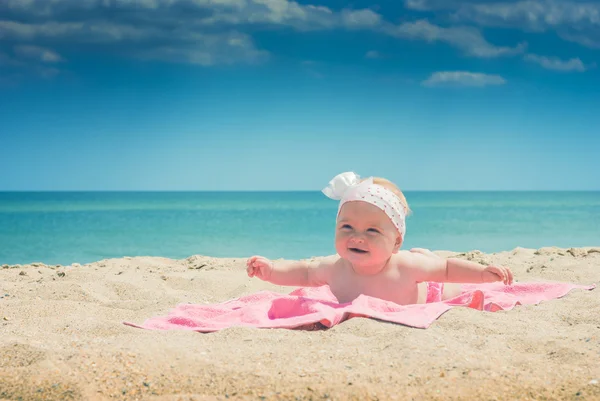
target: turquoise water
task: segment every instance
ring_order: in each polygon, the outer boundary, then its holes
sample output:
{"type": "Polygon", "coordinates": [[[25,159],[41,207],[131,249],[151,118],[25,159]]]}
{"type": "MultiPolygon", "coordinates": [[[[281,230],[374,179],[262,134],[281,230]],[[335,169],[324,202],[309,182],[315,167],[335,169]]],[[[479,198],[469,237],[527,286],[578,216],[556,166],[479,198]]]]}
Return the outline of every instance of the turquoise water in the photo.
{"type": "MultiPolygon", "coordinates": [[[[316,192],[0,192],[0,264],[21,264],[35,262],[54,264],[86,263],[107,258],[129,256],[160,256],[179,259],[198,254],[220,257],[246,257],[253,254],[260,254],[273,258],[301,258],[334,253],[333,234],[337,203],[316,192]]],[[[518,246],[532,248],[547,246],[569,247],[600,246],[600,192],[406,192],[413,214],[407,221],[407,236],[403,248],[420,247],[457,251],[480,250],[487,253],[513,249],[518,246]]]]}

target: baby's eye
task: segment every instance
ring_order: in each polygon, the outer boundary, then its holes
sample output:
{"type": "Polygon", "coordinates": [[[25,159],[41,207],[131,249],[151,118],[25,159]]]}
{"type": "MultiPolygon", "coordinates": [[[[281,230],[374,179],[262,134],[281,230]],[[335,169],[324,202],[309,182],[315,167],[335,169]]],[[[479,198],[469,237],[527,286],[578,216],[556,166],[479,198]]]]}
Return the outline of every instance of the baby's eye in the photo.
{"type": "Polygon", "coordinates": [[[380,233],[380,231],[376,229],[372,228],[367,230],[369,232],[380,233]]]}
{"type": "Polygon", "coordinates": [[[339,228],[344,229],[351,229],[352,227],[350,225],[346,224],[343,225],[339,228]]]}

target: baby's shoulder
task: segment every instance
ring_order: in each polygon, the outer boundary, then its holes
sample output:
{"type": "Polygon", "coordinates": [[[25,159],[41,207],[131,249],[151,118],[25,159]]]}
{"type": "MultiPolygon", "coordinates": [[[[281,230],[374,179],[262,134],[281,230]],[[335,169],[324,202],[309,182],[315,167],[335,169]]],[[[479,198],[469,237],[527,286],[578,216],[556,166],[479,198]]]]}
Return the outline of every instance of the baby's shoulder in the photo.
{"type": "Polygon", "coordinates": [[[328,256],[317,257],[310,259],[308,263],[309,267],[308,271],[309,281],[314,285],[321,285],[330,284],[332,278],[336,276],[336,272],[340,265],[343,262],[339,255],[332,255],[328,256]]]}
{"type": "Polygon", "coordinates": [[[414,254],[409,251],[401,250],[396,253],[392,255],[392,259],[391,260],[394,265],[395,266],[401,268],[409,266],[413,264],[414,260],[414,254]]]}
{"type": "Polygon", "coordinates": [[[398,271],[404,274],[410,274],[413,270],[418,269],[422,264],[422,259],[423,255],[415,254],[414,252],[402,250],[392,255],[391,263],[394,268],[398,271]]]}
{"type": "Polygon", "coordinates": [[[339,255],[335,254],[335,255],[322,256],[311,258],[308,263],[310,267],[317,268],[328,268],[333,267],[337,265],[343,261],[339,255]]]}

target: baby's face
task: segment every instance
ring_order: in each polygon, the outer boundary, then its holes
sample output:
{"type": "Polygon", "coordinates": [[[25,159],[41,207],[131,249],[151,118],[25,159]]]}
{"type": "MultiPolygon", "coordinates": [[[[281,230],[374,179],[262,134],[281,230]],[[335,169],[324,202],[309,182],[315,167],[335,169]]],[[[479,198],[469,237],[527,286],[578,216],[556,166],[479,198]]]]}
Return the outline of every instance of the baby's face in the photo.
{"type": "Polygon", "coordinates": [[[379,267],[387,261],[392,254],[397,251],[401,243],[401,238],[396,228],[385,213],[377,207],[368,203],[360,201],[351,201],[343,205],[338,216],[337,223],[335,241],[336,250],[341,257],[349,261],[356,267],[361,267],[367,270],[369,266],[379,267]]]}

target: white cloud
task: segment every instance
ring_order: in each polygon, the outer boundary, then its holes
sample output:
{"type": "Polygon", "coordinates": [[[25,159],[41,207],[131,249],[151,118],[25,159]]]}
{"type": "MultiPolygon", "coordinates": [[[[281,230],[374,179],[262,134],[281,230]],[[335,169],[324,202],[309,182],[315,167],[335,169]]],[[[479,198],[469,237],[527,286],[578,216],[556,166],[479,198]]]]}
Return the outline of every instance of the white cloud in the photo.
{"type": "MultiPolygon", "coordinates": [[[[5,23],[0,20],[0,36],[29,41],[51,38],[60,43],[67,42],[90,44],[119,44],[128,47],[127,53],[134,57],[157,60],[197,64],[206,66],[214,64],[240,62],[255,63],[266,59],[268,52],[256,48],[253,41],[248,35],[235,32],[228,32],[216,34],[208,34],[185,28],[181,29],[163,30],[152,27],[135,27],[127,25],[102,22],[92,24],[74,23],[51,23],[39,24],[5,23]]],[[[29,45],[17,45],[14,52],[24,57],[37,57],[46,62],[55,62],[63,59],[59,54],[51,50],[29,45]]]]}
{"type": "Polygon", "coordinates": [[[47,62],[63,59],[56,51],[43,53],[35,51],[33,47],[43,43],[60,51],[62,45],[68,46],[74,44],[97,45],[111,44],[113,51],[138,57],[203,65],[238,62],[254,63],[266,59],[268,52],[257,48],[249,35],[239,32],[253,26],[257,29],[273,26],[285,26],[300,30],[327,30],[336,28],[357,29],[367,29],[378,23],[382,17],[370,10],[345,10],[336,13],[326,7],[300,4],[294,1],[282,0],[6,0],[0,4],[0,40],[19,46],[31,46],[20,50],[21,56],[37,55],[47,62]],[[103,17],[109,9],[116,12],[109,18],[103,17]]]}
{"type": "Polygon", "coordinates": [[[425,11],[430,9],[430,5],[428,1],[426,0],[405,0],[405,7],[411,9],[416,10],[425,11]]]}
{"type": "Polygon", "coordinates": [[[600,3],[593,1],[542,0],[493,1],[477,0],[404,0],[406,8],[424,11],[437,11],[444,10],[453,11],[455,16],[465,20],[475,21],[485,24],[504,25],[502,24],[526,23],[531,28],[583,22],[600,25],[600,3]]]}
{"type": "Polygon", "coordinates": [[[226,9],[220,12],[221,15],[229,15],[234,14],[238,23],[242,24],[247,23],[267,23],[279,25],[288,25],[300,28],[310,28],[312,23],[317,26],[323,25],[327,26],[332,15],[327,8],[311,8],[300,5],[294,1],[282,0],[253,0],[243,7],[234,9],[226,9]]]}
{"type": "Polygon", "coordinates": [[[377,51],[373,50],[371,50],[367,52],[366,51],[365,58],[374,59],[381,58],[381,54],[377,51]]]}
{"type": "MultiPolygon", "coordinates": [[[[198,23],[207,26],[212,26],[221,24],[238,25],[255,25],[266,24],[288,26],[301,31],[312,30],[323,30],[339,28],[356,29],[368,29],[378,26],[382,21],[381,15],[369,9],[350,10],[345,8],[337,13],[325,6],[303,5],[296,2],[287,0],[248,0],[248,2],[235,8],[211,8],[211,14],[197,19],[198,23]]],[[[171,0],[176,2],[181,0],[171,0]]]]}
{"type": "Polygon", "coordinates": [[[200,41],[196,42],[194,46],[182,47],[175,47],[163,46],[135,52],[135,56],[142,59],[178,62],[208,66],[219,64],[250,63],[258,63],[264,61],[270,54],[266,51],[256,49],[251,38],[245,34],[237,34],[219,35],[204,35],[200,41]]]}
{"type": "Polygon", "coordinates": [[[384,29],[389,35],[400,38],[417,39],[433,42],[439,41],[445,42],[461,49],[468,55],[484,58],[490,58],[502,56],[511,56],[517,54],[523,53],[526,48],[526,43],[521,43],[513,47],[496,46],[488,42],[477,29],[469,27],[451,27],[445,28],[432,24],[426,20],[420,20],[415,22],[401,24],[396,26],[391,25],[384,29]]]}
{"type": "Polygon", "coordinates": [[[55,63],[60,60],[56,59],[57,54],[46,49],[41,49],[42,51],[32,46],[21,46],[14,49],[13,55],[0,52],[0,65],[2,73],[0,77],[1,84],[6,84],[13,85],[18,83],[24,77],[24,73],[43,78],[53,78],[62,72],[57,68],[48,66],[48,63],[55,63]],[[43,61],[45,57],[50,61],[43,61]],[[32,57],[36,62],[31,62],[32,57]]]}
{"type": "Polygon", "coordinates": [[[428,79],[422,82],[423,85],[431,87],[440,86],[458,86],[483,87],[493,85],[504,85],[507,81],[499,75],[494,75],[462,71],[442,71],[433,73],[428,79]]]}
{"type": "Polygon", "coordinates": [[[140,28],[125,24],[112,23],[106,22],[62,22],[26,23],[7,21],[0,21],[0,38],[11,39],[21,41],[29,41],[39,39],[50,39],[52,40],[85,43],[117,42],[127,40],[133,40],[152,39],[157,37],[166,36],[168,32],[162,32],[155,28],[140,28]]]}
{"type": "Polygon", "coordinates": [[[28,45],[19,45],[14,47],[14,52],[18,55],[24,58],[30,58],[38,60],[47,63],[55,63],[59,62],[64,61],[62,57],[57,53],[53,50],[36,46],[28,45]]]}
{"type": "Polygon", "coordinates": [[[558,58],[554,57],[550,57],[542,56],[534,54],[528,54],[523,57],[528,61],[530,61],[540,65],[544,68],[557,71],[567,72],[572,71],[583,72],[590,68],[590,66],[586,66],[579,58],[572,58],[568,60],[562,60],[558,58]]]}
{"type": "Polygon", "coordinates": [[[600,49],[600,29],[595,32],[582,33],[567,31],[562,31],[558,33],[559,37],[567,41],[573,42],[588,48],[595,49],[600,49]]]}
{"type": "MultiPolygon", "coordinates": [[[[10,0],[6,9],[26,15],[45,16],[59,21],[69,13],[70,20],[79,16],[79,20],[97,20],[95,11],[117,10],[111,22],[127,20],[149,26],[166,22],[189,26],[193,25],[200,26],[223,24],[236,25],[251,24],[269,24],[290,26],[299,29],[323,29],[347,25],[369,25],[380,16],[370,10],[345,10],[341,13],[335,13],[325,6],[304,5],[288,0],[82,0],[78,1],[70,0],[10,0]]],[[[3,7],[0,3],[0,12],[3,7]]]]}
{"type": "Polygon", "coordinates": [[[481,1],[437,0],[405,0],[405,6],[410,9],[425,11],[449,11],[451,20],[458,22],[473,22],[481,26],[504,27],[533,32],[541,32],[552,30],[565,40],[572,41],[588,47],[595,48],[600,47],[600,2],[596,1],[535,0],[503,1],[481,1]]]}
{"type": "MultiPolygon", "coordinates": [[[[460,49],[468,56],[486,58],[515,55],[524,52],[525,44],[511,46],[497,46],[488,42],[475,27],[441,27],[424,20],[396,25],[384,20],[380,14],[371,9],[344,9],[337,11],[324,6],[304,4],[288,0],[0,0],[0,40],[15,48],[18,56],[46,63],[64,61],[68,48],[81,45],[145,59],[207,65],[237,63],[255,63],[267,59],[268,52],[257,47],[249,34],[258,30],[270,30],[277,26],[302,31],[343,29],[348,30],[366,30],[403,39],[441,42],[460,49]]],[[[426,6],[427,0],[420,0],[426,6]]]]}
{"type": "Polygon", "coordinates": [[[344,26],[351,28],[365,28],[377,26],[381,23],[382,20],[381,15],[368,9],[361,10],[354,11],[348,10],[342,10],[341,15],[342,20],[344,26]]]}
{"type": "Polygon", "coordinates": [[[510,24],[511,26],[516,23],[527,28],[535,30],[563,25],[578,24],[585,24],[600,25],[600,3],[591,3],[549,0],[525,0],[525,1],[497,3],[483,3],[461,8],[457,14],[459,18],[471,19],[485,24],[496,25],[510,24]]]}

